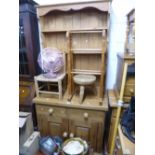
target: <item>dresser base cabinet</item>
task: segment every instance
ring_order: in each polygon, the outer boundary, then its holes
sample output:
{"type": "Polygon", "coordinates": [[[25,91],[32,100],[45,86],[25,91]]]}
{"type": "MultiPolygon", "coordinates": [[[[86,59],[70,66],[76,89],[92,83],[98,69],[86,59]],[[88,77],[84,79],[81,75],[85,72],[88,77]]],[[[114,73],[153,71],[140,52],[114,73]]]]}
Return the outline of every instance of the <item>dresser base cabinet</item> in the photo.
{"type": "Polygon", "coordinates": [[[84,109],[76,108],[62,107],[50,105],[46,105],[36,104],[36,108],[38,123],[38,128],[41,133],[42,136],[48,136],[46,135],[55,136],[59,136],[65,139],[73,137],[80,137],[87,141],[90,146],[95,150],[95,152],[101,153],[103,149],[103,141],[104,125],[105,111],[101,111],[84,109]]]}

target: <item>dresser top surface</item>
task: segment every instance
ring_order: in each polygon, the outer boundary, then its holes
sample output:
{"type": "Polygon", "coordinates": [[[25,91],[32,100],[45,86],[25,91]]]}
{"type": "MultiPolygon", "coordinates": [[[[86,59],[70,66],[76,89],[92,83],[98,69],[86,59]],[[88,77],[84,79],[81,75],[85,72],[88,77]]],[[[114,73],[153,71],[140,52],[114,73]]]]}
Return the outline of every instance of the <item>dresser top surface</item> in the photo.
{"type": "Polygon", "coordinates": [[[108,101],[106,96],[102,101],[102,105],[99,104],[100,100],[98,99],[86,99],[83,103],[79,104],[78,100],[71,100],[70,102],[66,100],[68,99],[66,98],[61,99],[63,100],[56,99],[58,98],[53,98],[39,97],[35,97],[33,100],[33,101],[35,104],[48,105],[63,107],[75,108],[95,110],[102,111],[108,111],[108,101]]]}

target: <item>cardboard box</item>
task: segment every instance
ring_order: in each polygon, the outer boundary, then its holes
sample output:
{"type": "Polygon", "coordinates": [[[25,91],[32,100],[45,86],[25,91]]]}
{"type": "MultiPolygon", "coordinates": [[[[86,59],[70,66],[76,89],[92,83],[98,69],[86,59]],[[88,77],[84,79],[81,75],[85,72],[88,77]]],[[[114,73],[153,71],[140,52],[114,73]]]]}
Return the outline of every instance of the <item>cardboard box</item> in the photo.
{"type": "Polygon", "coordinates": [[[32,114],[27,112],[19,112],[19,144],[21,147],[33,132],[33,127],[32,114]]]}
{"type": "Polygon", "coordinates": [[[38,153],[39,147],[39,142],[40,136],[40,132],[34,131],[31,135],[26,141],[20,149],[20,151],[19,149],[20,154],[25,155],[36,155],[37,151],[38,153]]]}

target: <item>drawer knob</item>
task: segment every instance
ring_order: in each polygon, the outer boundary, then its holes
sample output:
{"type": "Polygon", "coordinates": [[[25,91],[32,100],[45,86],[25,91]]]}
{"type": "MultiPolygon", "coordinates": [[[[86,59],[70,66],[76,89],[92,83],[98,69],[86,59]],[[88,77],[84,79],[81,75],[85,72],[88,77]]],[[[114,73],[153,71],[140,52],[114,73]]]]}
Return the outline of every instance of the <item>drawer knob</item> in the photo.
{"type": "Polygon", "coordinates": [[[68,135],[68,133],[66,132],[65,133],[64,131],[63,136],[65,139],[68,135]]]}
{"type": "Polygon", "coordinates": [[[74,134],[72,133],[70,133],[69,137],[72,138],[74,137],[74,134]]]}
{"type": "Polygon", "coordinates": [[[88,119],[88,113],[84,113],[84,118],[87,119],[88,119]]]}
{"type": "Polygon", "coordinates": [[[48,110],[49,114],[50,115],[55,111],[51,108],[48,110]]]}
{"type": "Polygon", "coordinates": [[[129,90],[132,95],[134,92],[134,90],[132,88],[129,90]]]}

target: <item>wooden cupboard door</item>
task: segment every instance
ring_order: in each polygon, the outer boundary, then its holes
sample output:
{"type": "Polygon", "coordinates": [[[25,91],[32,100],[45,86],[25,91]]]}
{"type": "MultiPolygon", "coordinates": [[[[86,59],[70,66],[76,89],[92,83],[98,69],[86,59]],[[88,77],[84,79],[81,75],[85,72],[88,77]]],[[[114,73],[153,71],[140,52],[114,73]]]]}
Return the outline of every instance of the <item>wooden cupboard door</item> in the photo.
{"type": "Polygon", "coordinates": [[[59,136],[63,138],[66,138],[68,135],[68,119],[62,118],[50,118],[52,119],[48,120],[48,132],[50,136],[59,136]]]}
{"type": "MultiPolygon", "coordinates": [[[[38,123],[39,130],[44,137],[44,135],[55,136],[62,136],[64,132],[68,133],[68,120],[66,116],[66,112],[65,108],[61,108],[52,106],[38,105],[36,105],[36,109],[38,120],[39,125],[38,123]]],[[[65,135],[67,135],[66,133],[65,135]]]]}
{"type": "Polygon", "coordinates": [[[104,120],[103,123],[99,122],[98,125],[98,129],[96,134],[97,140],[97,150],[96,148],[97,152],[102,153],[103,149],[103,144],[104,130],[104,120]]]}
{"type": "Polygon", "coordinates": [[[111,120],[110,128],[109,132],[108,141],[108,152],[110,152],[111,142],[112,144],[112,137],[114,129],[115,122],[116,118],[114,117],[112,117],[111,120]]]}
{"type": "Polygon", "coordinates": [[[90,128],[88,127],[76,126],[75,129],[76,127],[75,131],[75,135],[78,137],[82,137],[81,138],[87,141],[89,141],[90,128]]]}
{"type": "Polygon", "coordinates": [[[38,128],[40,132],[41,136],[47,136],[48,134],[48,125],[47,118],[45,114],[40,114],[42,113],[38,114],[37,112],[37,114],[38,128]]]}
{"type": "Polygon", "coordinates": [[[89,124],[85,122],[86,123],[75,120],[70,120],[69,123],[69,137],[79,137],[87,141],[90,146],[96,151],[97,139],[97,134],[96,136],[97,132],[98,124],[96,123],[89,123],[89,124]]]}

